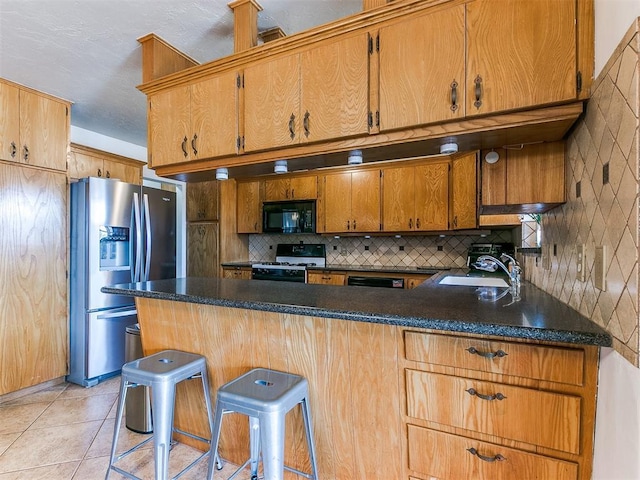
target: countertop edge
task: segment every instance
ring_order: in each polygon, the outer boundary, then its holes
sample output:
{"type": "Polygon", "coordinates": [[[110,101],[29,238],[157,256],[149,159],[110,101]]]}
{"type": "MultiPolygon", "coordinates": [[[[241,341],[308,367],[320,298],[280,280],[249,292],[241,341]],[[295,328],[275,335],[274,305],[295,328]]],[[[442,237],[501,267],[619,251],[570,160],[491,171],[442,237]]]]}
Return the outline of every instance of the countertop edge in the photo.
{"type": "Polygon", "coordinates": [[[405,316],[399,316],[388,314],[367,314],[359,312],[337,309],[328,310],[316,307],[290,305],[267,302],[234,300],[200,296],[196,295],[143,290],[135,288],[127,288],[123,286],[109,286],[101,288],[102,292],[107,293],[154,299],[255,310],[261,311],[374,323],[414,328],[420,328],[450,332],[486,335],[565,343],[591,345],[601,347],[612,347],[612,337],[607,333],[595,333],[532,327],[503,325],[492,323],[405,316]]]}

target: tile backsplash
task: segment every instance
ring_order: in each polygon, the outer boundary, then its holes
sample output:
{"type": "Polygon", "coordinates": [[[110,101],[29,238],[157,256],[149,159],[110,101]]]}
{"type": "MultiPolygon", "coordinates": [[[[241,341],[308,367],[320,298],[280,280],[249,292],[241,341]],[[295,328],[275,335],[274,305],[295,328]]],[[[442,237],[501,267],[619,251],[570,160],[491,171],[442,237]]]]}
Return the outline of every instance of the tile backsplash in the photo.
{"type": "Polygon", "coordinates": [[[614,337],[614,348],[634,365],[638,366],[639,339],[638,296],[638,143],[639,53],[638,26],[636,20],[593,85],[591,98],[586,106],[586,112],[579,120],[566,140],[568,202],[542,216],[542,247],[548,258],[538,262],[536,258],[526,257],[524,266],[525,278],[582,313],[607,330],[614,337]],[[596,247],[605,246],[606,283],[604,291],[598,288],[595,281],[595,260],[596,247]],[[580,244],[585,246],[585,282],[577,279],[577,248],[580,244]]]}
{"type": "Polygon", "coordinates": [[[326,245],[327,255],[327,265],[369,266],[410,268],[421,266],[446,267],[466,267],[467,249],[473,243],[496,242],[513,242],[511,230],[492,231],[487,237],[465,235],[461,236],[414,236],[388,237],[340,237],[313,235],[249,235],[249,251],[250,261],[274,261],[277,243],[322,243],[326,245]]]}

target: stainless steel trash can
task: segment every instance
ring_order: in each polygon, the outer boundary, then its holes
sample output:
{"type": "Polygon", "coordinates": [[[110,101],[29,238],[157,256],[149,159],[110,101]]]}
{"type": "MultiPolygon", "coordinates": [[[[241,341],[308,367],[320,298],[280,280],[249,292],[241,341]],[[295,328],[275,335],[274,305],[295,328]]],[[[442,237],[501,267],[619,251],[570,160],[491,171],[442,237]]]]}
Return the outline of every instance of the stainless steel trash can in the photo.
{"type": "MultiPolygon", "coordinates": [[[[138,387],[132,387],[127,393],[125,406],[126,426],[129,430],[139,433],[147,434],[153,432],[151,410],[150,392],[148,387],[140,386],[138,387]]],[[[140,335],[140,331],[138,323],[126,327],[125,345],[125,362],[132,361],[143,357],[140,335]]]]}

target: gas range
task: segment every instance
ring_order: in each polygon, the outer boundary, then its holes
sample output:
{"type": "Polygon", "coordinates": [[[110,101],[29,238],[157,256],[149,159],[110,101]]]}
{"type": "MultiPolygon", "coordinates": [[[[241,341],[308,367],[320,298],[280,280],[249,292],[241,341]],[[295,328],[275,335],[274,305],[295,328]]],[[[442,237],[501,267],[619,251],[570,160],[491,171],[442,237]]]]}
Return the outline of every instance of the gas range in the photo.
{"type": "Polygon", "coordinates": [[[306,283],[307,279],[307,267],[314,266],[324,267],[326,264],[326,249],[324,244],[278,244],[276,250],[276,262],[261,262],[252,265],[252,279],[261,280],[270,280],[306,283]]]}

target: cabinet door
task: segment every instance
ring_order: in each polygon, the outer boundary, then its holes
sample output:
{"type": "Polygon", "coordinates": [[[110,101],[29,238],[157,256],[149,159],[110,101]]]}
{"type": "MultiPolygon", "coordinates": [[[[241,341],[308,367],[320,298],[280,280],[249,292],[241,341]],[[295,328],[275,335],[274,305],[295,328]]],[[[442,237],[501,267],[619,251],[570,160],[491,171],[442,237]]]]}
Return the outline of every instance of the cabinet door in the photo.
{"type": "Polygon", "coordinates": [[[308,283],[311,284],[338,285],[345,285],[345,273],[336,274],[338,273],[312,272],[308,272],[308,283]]]}
{"type": "Polygon", "coordinates": [[[416,230],[422,231],[439,230],[448,230],[448,225],[449,181],[449,162],[435,163],[415,167],[415,200],[416,230]]]}
{"type": "Polygon", "coordinates": [[[312,176],[294,177],[290,179],[289,185],[290,193],[290,198],[303,200],[304,199],[317,199],[317,176],[312,176]]]}
{"type": "Polygon", "coordinates": [[[472,229],[477,228],[477,161],[475,152],[459,158],[452,159],[452,164],[452,229],[472,229]]]}
{"type": "Polygon", "coordinates": [[[551,204],[565,202],[565,173],[564,142],[553,142],[526,146],[523,150],[508,150],[506,197],[507,204],[521,204],[544,203],[551,204]]]}
{"type": "Polygon", "coordinates": [[[525,442],[570,453],[578,454],[580,447],[580,430],[581,398],[577,396],[451,376],[410,370],[406,370],[407,400],[407,415],[411,417],[495,436],[507,439],[525,442]],[[553,418],[561,418],[563,422],[539,421],[550,412],[554,412],[553,418]]]}
{"type": "Polygon", "coordinates": [[[187,221],[191,222],[198,221],[215,221],[219,219],[219,186],[218,181],[205,181],[207,182],[187,183],[187,221]]]}
{"type": "Polygon", "coordinates": [[[67,193],[66,174],[0,163],[0,243],[1,247],[0,278],[6,279],[0,290],[0,363],[2,370],[0,377],[0,395],[45,382],[67,374],[68,331],[67,326],[67,246],[66,241],[67,193]]]}
{"type": "Polygon", "coordinates": [[[265,187],[264,192],[264,201],[279,201],[289,199],[290,191],[290,182],[289,178],[285,177],[278,177],[280,178],[268,179],[263,182],[265,187]]]}
{"type": "Polygon", "coordinates": [[[191,159],[199,159],[236,154],[238,133],[237,122],[237,73],[229,72],[196,83],[191,86],[191,127],[188,147],[190,151],[191,159]]]}
{"type": "Polygon", "coordinates": [[[465,52],[464,6],[460,5],[390,25],[380,29],[380,130],[384,131],[420,125],[464,117],[465,52]]]}
{"type": "Polygon", "coordinates": [[[104,176],[107,178],[113,178],[128,183],[137,184],[141,184],[142,180],[142,166],[138,166],[131,164],[105,159],[103,163],[104,176]]]}
{"type": "Polygon", "coordinates": [[[148,106],[149,166],[153,168],[160,166],[183,162],[190,159],[190,147],[189,143],[192,135],[190,127],[190,87],[178,87],[149,96],[148,106]]]}
{"type": "Polygon", "coordinates": [[[360,34],[314,47],[301,53],[301,114],[303,118],[302,141],[312,142],[368,134],[368,96],[369,92],[368,71],[368,37],[366,33],[360,34]]]}
{"type": "Polygon", "coordinates": [[[244,151],[248,152],[292,145],[300,142],[300,135],[302,120],[300,116],[300,95],[299,54],[294,54],[247,67],[244,72],[244,151]]]}
{"type": "Polygon", "coordinates": [[[578,480],[578,464],[502,446],[410,425],[408,431],[409,468],[430,478],[447,479],[503,480],[524,479],[578,480]]]}
{"type": "Polygon", "coordinates": [[[571,100],[577,98],[576,83],[576,21],[575,2],[571,0],[539,0],[528,2],[517,0],[475,0],[467,3],[467,84],[466,115],[475,115],[571,100]]]}
{"type": "Polygon", "coordinates": [[[219,225],[216,223],[190,223],[187,227],[187,275],[194,277],[217,277],[219,269],[218,240],[219,225]]]}
{"type": "Polygon", "coordinates": [[[368,171],[353,172],[351,175],[351,209],[352,221],[351,230],[359,232],[372,232],[379,231],[381,227],[380,198],[380,170],[366,170],[368,171]]]}
{"type": "Polygon", "coordinates": [[[70,154],[69,171],[70,177],[76,179],[88,177],[102,177],[104,173],[103,174],[104,163],[102,158],[72,150],[70,154]]]}
{"type": "Polygon", "coordinates": [[[398,231],[407,231],[415,229],[414,186],[414,167],[399,167],[397,168],[388,168],[383,170],[382,183],[383,181],[382,189],[383,231],[391,232],[398,231]]]}
{"type": "Polygon", "coordinates": [[[20,112],[20,90],[16,87],[0,82],[0,159],[11,161],[19,161],[20,157],[20,143],[19,130],[20,126],[19,122],[20,112]]]}
{"type": "Polygon", "coordinates": [[[223,267],[223,278],[237,279],[252,280],[251,273],[251,268],[229,267],[223,267]]]}
{"type": "Polygon", "coordinates": [[[262,218],[260,195],[260,183],[257,181],[252,181],[248,182],[238,182],[237,187],[237,233],[259,233],[262,229],[262,218]]]}
{"type": "Polygon", "coordinates": [[[67,151],[68,141],[67,128],[68,108],[65,104],[31,92],[20,90],[20,135],[21,149],[19,154],[23,163],[65,171],[67,170],[67,151]]]}
{"type": "Polygon", "coordinates": [[[324,191],[324,207],[325,213],[324,224],[326,233],[339,233],[351,231],[351,224],[352,220],[351,209],[351,172],[346,172],[337,174],[329,174],[324,177],[325,186],[324,191]]]}

